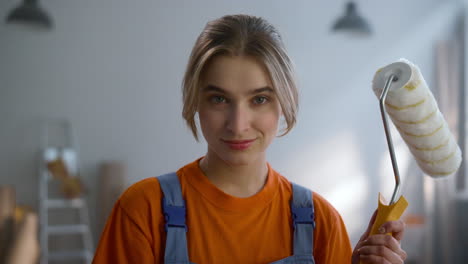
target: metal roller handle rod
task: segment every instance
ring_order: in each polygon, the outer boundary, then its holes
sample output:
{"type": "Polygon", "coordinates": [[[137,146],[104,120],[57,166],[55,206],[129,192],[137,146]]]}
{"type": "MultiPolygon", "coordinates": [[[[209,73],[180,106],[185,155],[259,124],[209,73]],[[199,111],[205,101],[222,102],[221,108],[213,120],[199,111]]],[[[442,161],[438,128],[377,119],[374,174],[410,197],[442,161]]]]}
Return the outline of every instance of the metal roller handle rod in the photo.
{"type": "Polygon", "coordinates": [[[396,202],[396,198],[400,188],[400,176],[396,158],[394,150],[393,145],[392,139],[388,123],[386,110],[385,109],[385,101],[387,94],[392,82],[399,79],[393,74],[389,76],[386,82],[383,90],[379,100],[381,113],[382,118],[388,146],[390,153],[395,180],[395,187],[390,201],[390,205],[396,202]]]}

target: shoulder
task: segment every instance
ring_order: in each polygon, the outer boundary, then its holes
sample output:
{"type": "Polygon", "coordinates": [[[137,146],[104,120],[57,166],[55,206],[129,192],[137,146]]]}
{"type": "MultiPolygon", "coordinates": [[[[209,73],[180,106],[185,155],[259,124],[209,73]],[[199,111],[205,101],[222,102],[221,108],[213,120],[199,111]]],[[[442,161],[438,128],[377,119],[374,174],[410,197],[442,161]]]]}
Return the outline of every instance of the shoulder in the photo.
{"type": "MultiPolygon", "coordinates": [[[[339,213],[332,204],[321,195],[311,189],[315,215],[316,217],[316,222],[322,222],[327,226],[332,225],[335,223],[343,221],[339,213]]],[[[277,174],[279,177],[279,183],[280,188],[285,190],[288,194],[287,197],[291,197],[293,192],[292,187],[292,182],[280,174],[278,172],[277,174]]],[[[302,187],[310,190],[310,188],[303,186],[305,185],[295,184],[302,187]]]]}
{"type": "Polygon", "coordinates": [[[319,240],[330,240],[340,241],[348,243],[349,239],[347,231],[342,217],[332,204],[319,194],[315,192],[313,192],[314,209],[316,226],[316,235],[319,240]]]}
{"type": "Polygon", "coordinates": [[[351,245],[344,221],[338,211],[334,208],[332,204],[319,194],[313,191],[313,198],[315,211],[315,218],[316,226],[314,238],[315,241],[314,246],[314,256],[316,257],[317,263],[344,263],[345,260],[350,260],[352,251],[351,245]]]}
{"type": "Polygon", "coordinates": [[[332,204],[319,194],[315,192],[313,192],[314,209],[317,226],[320,226],[321,231],[327,231],[335,229],[340,226],[343,226],[343,220],[339,212],[335,208],[332,204]]]}
{"type": "MultiPolygon", "coordinates": [[[[152,177],[141,180],[135,183],[128,187],[120,197],[118,201],[123,209],[126,211],[136,211],[150,208],[159,210],[161,207],[161,200],[163,195],[159,178],[161,176],[168,175],[166,174],[155,177],[152,177]]],[[[178,169],[175,173],[182,187],[184,183],[184,179],[183,175],[188,173],[184,171],[190,164],[178,169]]]]}
{"type": "Polygon", "coordinates": [[[152,198],[159,193],[160,195],[160,187],[159,182],[156,177],[150,177],[152,178],[147,178],[139,181],[133,184],[125,190],[123,194],[121,195],[119,199],[122,204],[130,204],[144,200],[151,197],[152,198]]]}
{"type": "Polygon", "coordinates": [[[133,184],[125,190],[125,191],[120,197],[118,202],[122,210],[123,210],[129,215],[133,217],[140,218],[145,218],[147,217],[141,214],[146,214],[149,212],[159,212],[161,207],[161,203],[160,202],[162,197],[159,182],[156,177],[151,177],[139,181],[133,184]]]}
{"type": "MultiPolygon", "coordinates": [[[[317,228],[321,233],[327,233],[339,227],[344,225],[341,215],[339,213],[332,204],[321,195],[316,192],[311,190],[314,210],[315,220],[317,228]]],[[[292,195],[293,190],[292,189],[292,183],[288,182],[283,176],[281,180],[283,186],[287,186],[292,195]]],[[[302,185],[298,185],[304,188],[309,190],[311,189],[302,185]]]]}
{"type": "Polygon", "coordinates": [[[318,211],[324,214],[332,216],[340,216],[340,215],[333,205],[322,196],[319,194],[315,192],[311,192],[313,193],[313,200],[316,213],[318,211]]]}

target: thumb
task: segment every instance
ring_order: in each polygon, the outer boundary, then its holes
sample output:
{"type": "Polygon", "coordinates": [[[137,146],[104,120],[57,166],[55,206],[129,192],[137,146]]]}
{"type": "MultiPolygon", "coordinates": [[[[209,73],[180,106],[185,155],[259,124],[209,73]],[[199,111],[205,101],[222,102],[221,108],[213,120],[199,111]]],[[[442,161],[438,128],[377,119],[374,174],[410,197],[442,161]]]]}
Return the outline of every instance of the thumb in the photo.
{"type": "Polygon", "coordinates": [[[364,242],[368,237],[371,231],[371,229],[375,221],[377,214],[377,210],[375,210],[370,220],[367,228],[356,245],[353,251],[352,258],[352,263],[355,264],[360,263],[360,255],[359,250],[364,242]]]}
{"type": "Polygon", "coordinates": [[[377,210],[375,210],[369,222],[368,226],[366,230],[363,234],[360,239],[360,241],[365,240],[369,235],[371,231],[373,225],[375,221],[377,214],[377,210]]]}

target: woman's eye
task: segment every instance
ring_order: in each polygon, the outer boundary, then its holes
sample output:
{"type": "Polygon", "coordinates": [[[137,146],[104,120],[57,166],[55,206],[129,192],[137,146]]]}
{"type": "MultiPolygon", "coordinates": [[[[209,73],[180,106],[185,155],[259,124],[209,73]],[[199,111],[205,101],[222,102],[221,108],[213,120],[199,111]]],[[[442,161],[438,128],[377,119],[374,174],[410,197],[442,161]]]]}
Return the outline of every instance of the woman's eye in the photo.
{"type": "Polygon", "coordinates": [[[226,98],[222,96],[211,96],[210,98],[210,102],[217,104],[223,103],[226,102],[226,98]]]}
{"type": "Polygon", "coordinates": [[[254,98],[254,103],[257,104],[263,104],[267,102],[268,100],[268,98],[264,96],[258,96],[254,98]]]}

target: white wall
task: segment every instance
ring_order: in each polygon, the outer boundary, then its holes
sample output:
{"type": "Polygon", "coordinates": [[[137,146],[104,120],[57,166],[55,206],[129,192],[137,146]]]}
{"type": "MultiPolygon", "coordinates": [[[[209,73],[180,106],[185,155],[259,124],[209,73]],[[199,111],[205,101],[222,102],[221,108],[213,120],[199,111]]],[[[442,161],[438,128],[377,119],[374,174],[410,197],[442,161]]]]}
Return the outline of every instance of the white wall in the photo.
{"type": "MultiPolygon", "coordinates": [[[[431,40],[444,29],[435,30],[428,22],[429,15],[440,14],[432,23],[443,25],[456,8],[452,5],[441,5],[450,1],[423,0],[359,1],[357,6],[373,25],[375,33],[371,39],[357,39],[332,34],[329,30],[335,18],[342,14],[345,1],[206,1],[84,1],[42,0],[43,5],[55,20],[55,30],[49,33],[26,31],[0,24],[0,183],[16,185],[19,203],[37,206],[37,176],[36,157],[40,137],[39,122],[45,118],[67,118],[74,124],[80,145],[83,178],[88,186],[93,221],[96,215],[97,167],[104,160],[121,160],[127,163],[130,183],[176,169],[202,155],[205,149],[204,143],[196,143],[181,119],[180,83],[191,47],[207,21],[229,13],[247,13],[263,16],[279,28],[297,68],[301,91],[301,105],[298,125],[290,134],[274,143],[270,151],[269,160],[275,168],[292,180],[307,185],[325,196],[342,212],[354,243],[365,228],[376,203],[378,191],[390,192],[393,186],[380,187],[382,177],[392,177],[391,171],[381,172],[381,160],[386,157],[386,148],[376,97],[371,93],[370,82],[376,69],[401,57],[406,57],[420,65],[423,72],[431,74],[431,40]]],[[[4,17],[18,1],[6,0],[0,2],[0,18],[4,17]]]]}

